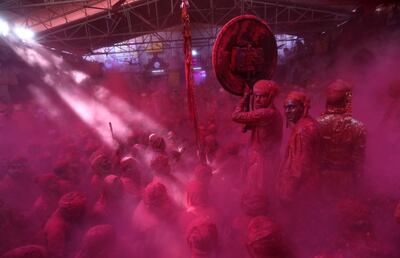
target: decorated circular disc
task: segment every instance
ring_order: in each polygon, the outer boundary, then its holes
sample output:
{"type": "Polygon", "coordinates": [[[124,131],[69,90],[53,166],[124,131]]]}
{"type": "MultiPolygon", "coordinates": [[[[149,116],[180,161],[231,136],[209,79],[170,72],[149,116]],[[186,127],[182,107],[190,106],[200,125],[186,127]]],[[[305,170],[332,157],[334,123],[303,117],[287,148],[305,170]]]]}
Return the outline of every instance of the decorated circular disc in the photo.
{"type": "Polygon", "coordinates": [[[277,63],[277,47],[275,38],[266,22],[252,15],[243,15],[234,18],[224,25],[217,37],[213,49],[213,55],[212,57],[214,70],[218,80],[224,89],[235,95],[242,95],[247,83],[250,87],[256,81],[262,79],[270,79],[275,71],[277,63]]]}

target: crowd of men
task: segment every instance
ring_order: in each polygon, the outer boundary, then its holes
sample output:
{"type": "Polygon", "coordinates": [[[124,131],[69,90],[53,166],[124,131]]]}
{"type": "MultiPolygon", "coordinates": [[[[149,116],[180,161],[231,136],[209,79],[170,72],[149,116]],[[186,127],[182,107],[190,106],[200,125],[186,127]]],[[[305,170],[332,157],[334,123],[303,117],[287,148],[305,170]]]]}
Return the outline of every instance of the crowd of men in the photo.
{"type": "MultiPolygon", "coordinates": [[[[315,119],[309,116],[310,100],[305,92],[290,91],[285,98],[283,110],[274,105],[274,98],[278,95],[280,87],[273,81],[261,80],[255,83],[252,92],[247,90],[232,114],[232,121],[242,124],[251,137],[247,149],[236,142],[218,144],[218,138],[224,126],[213,118],[200,128],[199,148],[182,142],[178,132],[170,131],[164,135],[139,129],[128,139],[116,142],[115,146],[106,146],[90,132],[86,131],[72,137],[54,134],[49,141],[56,144],[46,146],[48,152],[39,154],[32,150],[36,160],[28,157],[17,157],[7,160],[2,167],[0,185],[0,251],[3,258],[122,258],[126,257],[171,258],[191,257],[196,258],[292,258],[400,258],[400,249],[383,235],[375,233],[373,208],[360,187],[366,151],[367,133],[364,124],[352,117],[352,86],[344,80],[333,81],[327,89],[326,108],[322,115],[315,119]],[[287,142],[282,143],[285,123],[290,132],[287,142]],[[284,156],[280,156],[281,144],[285,149],[284,156]]],[[[394,220],[400,221],[400,207],[384,210],[394,220]]]]}

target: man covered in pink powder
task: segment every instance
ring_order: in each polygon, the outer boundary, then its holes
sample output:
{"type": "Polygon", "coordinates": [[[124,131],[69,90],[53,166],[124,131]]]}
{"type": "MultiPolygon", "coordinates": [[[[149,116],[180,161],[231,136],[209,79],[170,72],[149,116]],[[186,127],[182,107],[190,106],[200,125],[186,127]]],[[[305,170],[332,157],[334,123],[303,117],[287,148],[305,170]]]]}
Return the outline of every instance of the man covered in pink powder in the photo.
{"type": "Polygon", "coordinates": [[[293,91],[288,94],[284,105],[287,122],[293,125],[289,138],[284,159],[278,177],[278,185],[277,189],[280,200],[284,202],[292,202],[295,197],[297,200],[306,198],[307,199],[311,198],[316,195],[319,182],[319,158],[320,136],[318,124],[314,119],[310,117],[308,113],[310,105],[310,99],[302,92],[293,91]]]}
{"type": "Polygon", "coordinates": [[[326,110],[317,120],[321,130],[321,178],[325,195],[329,198],[338,198],[346,196],[355,191],[358,185],[360,176],[362,175],[365,156],[366,142],[367,133],[364,124],[352,117],[352,111],[351,107],[352,103],[352,88],[350,84],[342,80],[337,80],[328,86],[327,95],[326,110]]]}
{"type": "Polygon", "coordinates": [[[232,115],[233,122],[244,124],[251,132],[250,146],[248,156],[248,163],[245,175],[245,192],[251,192],[255,194],[270,193],[272,192],[275,177],[274,172],[276,167],[277,159],[282,138],[282,128],[283,124],[281,115],[274,105],[274,99],[278,93],[278,86],[274,81],[264,80],[259,80],[254,84],[252,96],[249,91],[245,93],[232,115]],[[254,110],[246,110],[250,106],[254,106],[254,110]],[[252,104],[251,98],[255,99],[252,104]]]}

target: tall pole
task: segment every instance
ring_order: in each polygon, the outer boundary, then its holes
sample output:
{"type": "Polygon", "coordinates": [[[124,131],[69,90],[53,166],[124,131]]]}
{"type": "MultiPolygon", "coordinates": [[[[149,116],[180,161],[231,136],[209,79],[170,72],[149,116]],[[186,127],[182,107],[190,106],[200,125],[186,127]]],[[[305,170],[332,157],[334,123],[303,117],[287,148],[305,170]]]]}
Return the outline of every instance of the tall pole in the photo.
{"type": "Polygon", "coordinates": [[[189,5],[189,0],[182,0],[181,8],[182,10],[183,34],[184,41],[185,71],[185,77],[187,93],[187,97],[189,116],[192,120],[195,134],[195,138],[197,150],[199,157],[201,162],[205,162],[205,157],[201,147],[199,131],[198,122],[198,116],[197,112],[193,86],[192,73],[192,37],[190,23],[190,19],[188,11],[189,5]]]}

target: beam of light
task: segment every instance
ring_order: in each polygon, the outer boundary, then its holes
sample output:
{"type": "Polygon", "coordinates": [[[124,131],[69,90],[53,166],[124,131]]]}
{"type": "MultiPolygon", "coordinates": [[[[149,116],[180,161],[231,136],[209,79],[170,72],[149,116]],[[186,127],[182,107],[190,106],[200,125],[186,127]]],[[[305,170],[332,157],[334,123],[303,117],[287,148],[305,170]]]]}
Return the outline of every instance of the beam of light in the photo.
{"type": "Polygon", "coordinates": [[[10,47],[14,49],[15,52],[21,59],[26,61],[30,66],[34,66],[36,65],[43,69],[47,69],[50,68],[51,64],[47,58],[46,58],[40,53],[36,49],[30,48],[26,46],[16,46],[10,45],[10,47]]]}
{"type": "MultiPolygon", "coordinates": [[[[19,57],[27,63],[32,66],[37,65],[43,69],[48,69],[53,66],[59,70],[63,69],[64,60],[63,60],[62,56],[59,56],[37,44],[23,45],[18,44],[14,44],[11,41],[8,45],[10,46],[19,57]]],[[[54,72],[54,70],[51,71],[54,72]]]]}
{"type": "Polygon", "coordinates": [[[48,53],[51,55],[51,61],[55,66],[57,69],[61,69],[64,61],[62,57],[60,56],[58,56],[52,53],[48,53]]]}
{"type": "Polygon", "coordinates": [[[102,140],[108,145],[113,146],[113,143],[108,126],[108,122],[112,122],[115,134],[118,138],[127,139],[132,133],[130,126],[135,122],[142,125],[147,129],[158,132],[161,127],[142,113],[134,109],[126,102],[114,96],[106,89],[102,87],[95,93],[97,99],[87,95],[81,90],[79,88],[61,87],[57,84],[57,78],[55,78],[49,74],[45,74],[44,81],[53,87],[57,93],[63,100],[84,123],[91,127],[102,140]],[[103,104],[107,102],[107,106],[103,104]]]}
{"type": "Polygon", "coordinates": [[[61,117],[61,113],[59,109],[50,99],[44,91],[40,88],[33,85],[29,85],[28,88],[30,92],[31,92],[38,104],[46,110],[48,116],[53,119],[57,119],[61,117]]]}
{"type": "Polygon", "coordinates": [[[73,79],[75,82],[75,83],[79,84],[86,80],[89,76],[86,74],[80,71],[74,70],[75,71],[71,71],[71,75],[73,79]]]}
{"type": "Polygon", "coordinates": [[[35,37],[35,33],[31,30],[28,28],[20,26],[16,26],[13,30],[13,31],[17,37],[24,41],[33,41],[34,37],[35,37]]]}
{"type": "Polygon", "coordinates": [[[87,97],[78,93],[73,93],[61,87],[56,90],[58,94],[64,101],[74,112],[84,122],[92,128],[96,133],[104,142],[110,146],[112,146],[115,144],[111,136],[109,129],[108,122],[112,122],[115,134],[122,138],[126,138],[131,135],[131,131],[124,121],[102,104],[93,99],[87,97]]]}
{"type": "MultiPolygon", "coordinates": [[[[42,79],[61,99],[64,104],[70,108],[79,118],[84,123],[106,144],[112,147],[116,145],[110,134],[108,123],[111,122],[113,125],[115,136],[123,140],[128,138],[132,133],[132,125],[139,125],[153,132],[160,132],[164,129],[145,114],[133,108],[130,104],[111,93],[108,89],[101,87],[97,95],[93,96],[77,85],[87,78],[87,75],[78,71],[69,69],[68,65],[62,58],[58,58],[51,50],[45,49],[41,46],[37,44],[33,46],[20,46],[9,44],[14,50],[26,63],[40,67],[45,73],[42,79]]],[[[56,110],[55,112],[48,114],[56,119],[62,109],[58,110],[54,108],[57,104],[56,102],[52,103],[50,96],[44,94],[39,90],[32,89],[34,95],[39,103],[47,110],[56,110]]]]}
{"type": "Polygon", "coordinates": [[[94,95],[98,100],[103,101],[109,98],[111,95],[110,91],[101,86],[97,86],[99,87],[94,91],[94,95]]]}
{"type": "Polygon", "coordinates": [[[46,74],[43,79],[48,85],[53,85],[54,83],[54,81],[51,75],[50,74],[46,74]]]}
{"type": "Polygon", "coordinates": [[[117,114],[113,112],[102,103],[91,96],[88,95],[73,83],[69,84],[65,84],[66,78],[60,78],[60,76],[72,77],[71,73],[67,72],[68,73],[59,73],[59,75],[46,74],[43,79],[56,93],[64,102],[81,120],[83,122],[93,130],[95,134],[99,136],[104,143],[111,147],[115,146],[114,140],[111,136],[108,123],[111,122],[113,125],[115,137],[126,139],[131,135],[131,131],[127,123],[120,118],[117,114]]]}
{"type": "Polygon", "coordinates": [[[163,131],[165,129],[161,125],[156,122],[147,115],[140,111],[135,108],[126,101],[114,95],[107,89],[103,87],[101,87],[95,92],[95,96],[102,102],[108,103],[111,110],[116,113],[122,118],[129,124],[139,124],[147,130],[158,133],[163,131]]]}
{"type": "Polygon", "coordinates": [[[7,22],[3,20],[0,20],[0,33],[2,36],[6,36],[8,35],[10,30],[9,26],[7,22]]]}

